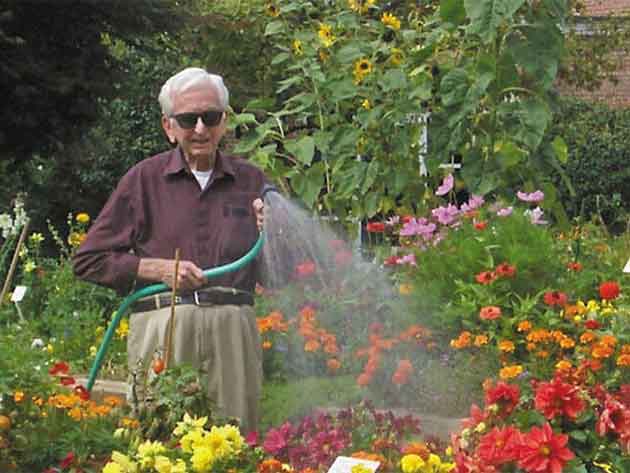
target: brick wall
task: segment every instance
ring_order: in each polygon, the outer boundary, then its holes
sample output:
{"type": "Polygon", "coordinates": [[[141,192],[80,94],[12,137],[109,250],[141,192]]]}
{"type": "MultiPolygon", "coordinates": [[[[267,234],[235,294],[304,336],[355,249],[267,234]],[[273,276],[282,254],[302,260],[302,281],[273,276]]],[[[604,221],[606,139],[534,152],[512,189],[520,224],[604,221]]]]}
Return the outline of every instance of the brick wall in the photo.
{"type": "MultiPolygon", "coordinates": [[[[591,92],[583,90],[576,90],[562,84],[557,85],[562,94],[569,95],[598,102],[603,102],[611,106],[620,108],[625,107],[630,107],[630,57],[622,54],[618,55],[619,65],[619,69],[616,75],[618,80],[617,84],[606,81],[599,89],[591,92]]],[[[630,15],[630,0],[585,0],[584,2],[586,9],[581,15],[587,17],[593,17],[613,15],[630,15]]]]}

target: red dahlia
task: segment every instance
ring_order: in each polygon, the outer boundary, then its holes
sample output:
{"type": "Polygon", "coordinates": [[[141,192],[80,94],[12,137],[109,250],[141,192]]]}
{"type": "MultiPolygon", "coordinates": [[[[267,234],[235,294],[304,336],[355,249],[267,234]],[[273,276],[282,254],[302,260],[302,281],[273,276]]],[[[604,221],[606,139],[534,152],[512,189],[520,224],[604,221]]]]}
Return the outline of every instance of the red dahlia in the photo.
{"type": "Polygon", "coordinates": [[[599,289],[599,293],[601,298],[605,300],[612,300],[617,298],[620,294],[620,288],[618,283],[614,281],[607,281],[600,284],[599,289]]]}
{"type": "Polygon", "coordinates": [[[564,434],[555,434],[547,422],[542,428],[533,427],[528,434],[523,434],[518,448],[519,456],[518,466],[523,469],[528,473],[562,473],[564,465],[575,456],[573,452],[566,447],[568,440],[568,435],[564,434]]]}
{"type": "Polygon", "coordinates": [[[568,299],[566,293],[558,291],[549,291],[544,294],[543,299],[544,303],[550,306],[558,306],[562,307],[566,305],[568,299]]]}
{"type": "Polygon", "coordinates": [[[586,405],[580,395],[578,388],[570,384],[566,383],[559,378],[556,378],[551,381],[538,384],[536,388],[535,399],[535,406],[549,421],[557,416],[564,416],[573,419],[577,417],[586,405]]]}

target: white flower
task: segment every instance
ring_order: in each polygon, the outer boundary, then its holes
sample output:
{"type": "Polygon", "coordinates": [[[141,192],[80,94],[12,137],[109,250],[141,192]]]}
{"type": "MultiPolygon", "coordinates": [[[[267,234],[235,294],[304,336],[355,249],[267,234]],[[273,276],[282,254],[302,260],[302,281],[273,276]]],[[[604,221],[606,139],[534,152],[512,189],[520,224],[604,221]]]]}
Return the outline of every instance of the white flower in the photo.
{"type": "Polygon", "coordinates": [[[31,347],[32,349],[36,348],[40,348],[44,347],[44,341],[40,338],[36,338],[32,340],[31,347]]]}

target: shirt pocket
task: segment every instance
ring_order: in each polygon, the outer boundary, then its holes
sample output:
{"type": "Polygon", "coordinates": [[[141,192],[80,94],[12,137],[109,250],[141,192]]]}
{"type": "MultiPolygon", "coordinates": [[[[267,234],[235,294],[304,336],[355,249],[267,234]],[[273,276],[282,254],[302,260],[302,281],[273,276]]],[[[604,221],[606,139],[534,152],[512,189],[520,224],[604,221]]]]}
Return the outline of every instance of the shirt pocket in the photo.
{"type": "Polygon", "coordinates": [[[226,195],[222,204],[222,227],[221,234],[222,246],[221,259],[223,264],[231,262],[245,255],[254,244],[258,236],[256,221],[252,204],[259,195],[253,192],[239,192],[226,195]]]}

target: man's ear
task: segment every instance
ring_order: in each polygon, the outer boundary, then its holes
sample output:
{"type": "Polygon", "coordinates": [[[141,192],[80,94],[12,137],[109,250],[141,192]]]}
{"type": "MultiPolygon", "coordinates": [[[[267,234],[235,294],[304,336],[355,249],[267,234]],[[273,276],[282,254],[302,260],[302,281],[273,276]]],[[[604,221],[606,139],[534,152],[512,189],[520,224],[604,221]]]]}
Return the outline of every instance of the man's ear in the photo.
{"type": "Polygon", "coordinates": [[[176,144],[176,139],[173,128],[172,122],[170,118],[164,115],[162,115],[161,120],[162,127],[167,137],[168,141],[172,144],[176,144]]]}

